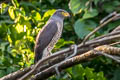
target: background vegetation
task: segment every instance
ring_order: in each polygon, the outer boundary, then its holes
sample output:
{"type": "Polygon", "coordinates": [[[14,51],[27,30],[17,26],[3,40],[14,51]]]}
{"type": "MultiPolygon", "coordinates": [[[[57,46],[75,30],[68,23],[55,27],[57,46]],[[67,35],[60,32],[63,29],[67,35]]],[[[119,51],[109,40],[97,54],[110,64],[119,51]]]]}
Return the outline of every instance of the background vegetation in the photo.
{"type": "MultiPolygon", "coordinates": [[[[34,50],[35,38],[37,34],[39,31],[47,21],[51,15],[55,12],[56,9],[64,9],[71,13],[71,17],[70,19],[66,19],[64,23],[64,28],[63,32],[62,37],[56,45],[53,51],[54,52],[69,46],[74,43],[79,44],[83,39],[86,35],[99,25],[99,21],[104,17],[110,13],[114,11],[120,12],[120,1],[118,0],[17,0],[6,0],[6,2],[4,2],[4,0],[1,1],[0,16],[0,77],[4,76],[12,72],[16,71],[25,67],[29,67],[34,61],[34,50]]],[[[68,69],[64,72],[62,72],[60,80],[120,80],[120,65],[114,61],[105,57],[99,57],[97,58],[88,62],[80,64],[68,69]]],[[[120,20],[116,21],[114,21],[110,23],[96,33],[91,37],[91,39],[97,36],[99,36],[105,34],[109,32],[120,24],[120,20]]],[[[58,79],[54,76],[50,78],[50,80],[54,80],[58,79]]]]}

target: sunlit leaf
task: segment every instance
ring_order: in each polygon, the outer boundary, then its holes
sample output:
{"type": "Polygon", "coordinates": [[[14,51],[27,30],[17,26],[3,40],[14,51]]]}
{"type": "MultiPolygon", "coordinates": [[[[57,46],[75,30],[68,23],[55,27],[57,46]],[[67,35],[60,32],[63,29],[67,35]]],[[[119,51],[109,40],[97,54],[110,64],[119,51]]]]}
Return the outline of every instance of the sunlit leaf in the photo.
{"type": "Polygon", "coordinates": [[[34,10],[32,12],[32,20],[35,22],[37,22],[41,20],[41,16],[40,13],[34,10]]]}
{"type": "Polygon", "coordinates": [[[73,76],[73,80],[74,79],[84,80],[85,72],[83,71],[85,71],[82,65],[78,65],[72,68],[72,70],[73,74],[72,72],[73,76]]]}
{"type": "Polygon", "coordinates": [[[53,16],[53,13],[57,10],[53,9],[51,10],[49,10],[45,12],[43,18],[42,19],[50,17],[52,14],[53,16]]]}
{"type": "Polygon", "coordinates": [[[11,18],[11,19],[15,19],[14,7],[12,6],[10,6],[8,10],[9,14],[11,18]]]}
{"type": "Polygon", "coordinates": [[[86,67],[85,71],[85,75],[86,75],[88,80],[92,80],[93,79],[94,80],[94,72],[93,74],[94,69],[86,67]]]}
{"type": "Polygon", "coordinates": [[[29,21],[25,21],[24,20],[23,25],[26,25],[26,28],[30,29],[31,27],[31,23],[29,21]]]}
{"type": "Polygon", "coordinates": [[[16,26],[16,29],[18,33],[20,33],[24,31],[24,25],[21,25],[19,22],[16,26]]]}
{"type": "Polygon", "coordinates": [[[1,2],[0,8],[1,6],[0,10],[0,14],[5,14],[7,12],[7,8],[8,4],[2,3],[1,2]]]}
{"type": "Polygon", "coordinates": [[[17,0],[11,0],[13,5],[15,6],[13,7],[19,7],[19,4],[17,0]]]}
{"type": "Polygon", "coordinates": [[[12,44],[12,40],[10,36],[11,35],[6,36],[8,37],[8,41],[12,44]]]}
{"type": "Polygon", "coordinates": [[[30,42],[34,41],[34,38],[31,36],[27,36],[27,38],[28,38],[30,42]]]}
{"type": "Polygon", "coordinates": [[[56,45],[55,48],[61,48],[63,46],[70,44],[74,44],[74,41],[65,41],[64,39],[60,39],[56,45]]]}

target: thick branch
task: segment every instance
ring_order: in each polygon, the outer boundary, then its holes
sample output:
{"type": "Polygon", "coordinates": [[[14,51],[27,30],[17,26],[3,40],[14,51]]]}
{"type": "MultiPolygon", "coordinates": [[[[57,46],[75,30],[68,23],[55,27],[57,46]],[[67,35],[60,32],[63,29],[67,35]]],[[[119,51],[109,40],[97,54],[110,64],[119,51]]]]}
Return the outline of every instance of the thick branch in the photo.
{"type": "Polygon", "coordinates": [[[4,78],[0,78],[0,80],[15,80],[20,77],[22,76],[31,70],[31,67],[27,68],[23,69],[25,70],[20,70],[13,73],[9,74],[8,75],[3,77],[4,78]]]}
{"type": "MultiPolygon", "coordinates": [[[[83,62],[88,61],[88,59],[92,58],[92,59],[96,57],[97,56],[99,55],[96,53],[95,54],[93,50],[90,51],[89,51],[83,54],[79,55],[76,56],[70,59],[59,65],[59,70],[61,71],[62,70],[70,67],[80,63],[83,62]]],[[[39,80],[46,79],[51,76],[55,74],[56,73],[55,68],[56,65],[54,65],[46,69],[38,74],[33,78],[30,80],[39,80]]],[[[120,57],[120,48],[113,47],[105,45],[101,46],[100,46],[96,48],[95,49],[95,50],[105,52],[103,53],[107,53],[113,55],[119,55],[120,57]]]]}

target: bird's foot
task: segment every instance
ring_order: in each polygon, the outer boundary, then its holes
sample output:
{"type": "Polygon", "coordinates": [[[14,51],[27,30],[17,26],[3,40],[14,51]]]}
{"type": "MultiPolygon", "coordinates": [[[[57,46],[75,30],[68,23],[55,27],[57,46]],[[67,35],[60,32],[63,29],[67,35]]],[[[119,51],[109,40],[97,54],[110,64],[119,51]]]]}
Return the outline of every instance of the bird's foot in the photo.
{"type": "Polygon", "coordinates": [[[52,52],[48,52],[50,53],[51,56],[52,54],[52,52]]]}
{"type": "Polygon", "coordinates": [[[57,75],[57,79],[60,79],[60,75],[61,77],[60,73],[59,69],[58,69],[61,63],[65,62],[66,60],[76,55],[77,53],[77,45],[73,45],[72,44],[71,49],[74,49],[74,53],[66,58],[63,62],[56,64],[55,69],[57,75]]]}
{"type": "Polygon", "coordinates": [[[67,57],[66,59],[68,59],[76,55],[77,53],[77,45],[75,44],[71,46],[72,50],[74,47],[74,51],[73,54],[67,57]]]}

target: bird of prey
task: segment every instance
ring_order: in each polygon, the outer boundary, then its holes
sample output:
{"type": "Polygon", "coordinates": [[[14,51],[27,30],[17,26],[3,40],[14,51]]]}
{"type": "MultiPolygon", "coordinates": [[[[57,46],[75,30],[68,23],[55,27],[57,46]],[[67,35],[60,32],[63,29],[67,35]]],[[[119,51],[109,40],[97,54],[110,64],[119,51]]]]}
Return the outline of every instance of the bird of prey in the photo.
{"type": "Polygon", "coordinates": [[[62,33],[63,28],[63,24],[64,18],[69,17],[70,17],[70,14],[66,11],[62,9],[60,9],[56,10],[56,11],[50,18],[47,22],[46,25],[43,26],[43,27],[39,32],[36,38],[35,49],[34,47],[35,56],[35,60],[34,62],[36,63],[41,59],[48,56],[49,54],[50,56],[51,51],[54,47],[54,46],[60,38],[62,33]]]}

